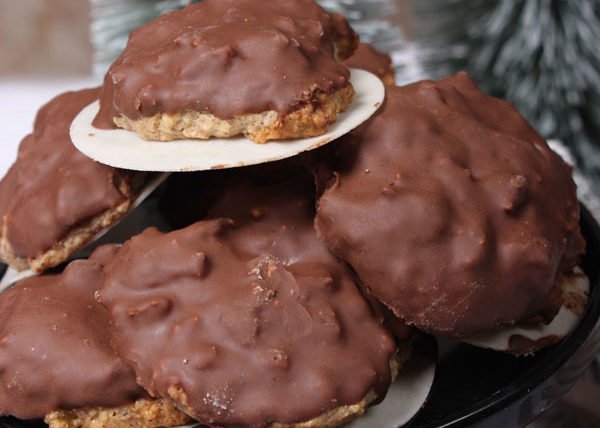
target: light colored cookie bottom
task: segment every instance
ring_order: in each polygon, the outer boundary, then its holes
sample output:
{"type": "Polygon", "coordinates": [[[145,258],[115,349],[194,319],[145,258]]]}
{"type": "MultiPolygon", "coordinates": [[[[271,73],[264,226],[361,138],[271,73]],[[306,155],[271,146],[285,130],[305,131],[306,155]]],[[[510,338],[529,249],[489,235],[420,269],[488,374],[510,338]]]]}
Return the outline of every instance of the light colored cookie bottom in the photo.
{"type": "Polygon", "coordinates": [[[226,120],[218,118],[211,113],[198,111],[188,111],[171,114],[159,113],[151,117],[144,117],[134,120],[121,116],[113,119],[118,127],[135,132],[145,139],[155,141],[170,141],[178,139],[207,139],[211,137],[226,138],[243,135],[257,143],[264,143],[269,140],[282,139],[307,138],[324,134],[328,126],[336,121],[339,113],[345,111],[353,99],[354,91],[352,84],[348,85],[330,95],[320,93],[315,95],[312,101],[305,104],[300,108],[283,116],[274,111],[238,116],[226,120]]]}
{"type": "Polygon", "coordinates": [[[100,407],[71,410],[57,410],[46,415],[45,422],[52,428],[148,428],[171,427],[182,425],[191,422],[191,418],[180,411],[167,400],[141,399],[132,404],[114,408],[104,408],[100,407]]]}
{"type": "Polygon", "coordinates": [[[45,270],[56,266],[67,260],[69,256],[85,245],[86,243],[98,233],[118,221],[122,216],[126,214],[131,204],[132,200],[130,188],[128,184],[121,184],[121,192],[127,199],[119,205],[112,209],[107,211],[84,224],[71,230],[64,239],[58,242],[49,250],[39,256],[30,258],[19,257],[14,254],[7,236],[7,222],[10,219],[5,218],[3,222],[3,229],[0,236],[0,259],[8,264],[15,270],[21,271],[29,268],[35,272],[41,272],[45,270]]]}

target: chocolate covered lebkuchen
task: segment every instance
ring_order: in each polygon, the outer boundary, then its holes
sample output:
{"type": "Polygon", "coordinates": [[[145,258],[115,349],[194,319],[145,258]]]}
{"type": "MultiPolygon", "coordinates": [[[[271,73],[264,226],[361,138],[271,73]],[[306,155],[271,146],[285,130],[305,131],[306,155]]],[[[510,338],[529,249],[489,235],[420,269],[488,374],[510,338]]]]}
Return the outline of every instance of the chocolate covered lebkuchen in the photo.
{"type": "Polygon", "coordinates": [[[95,252],[90,259],[72,262],[63,273],[29,278],[20,282],[0,295],[0,414],[9,414],[24,419],[45,418],[51,428],[152,427],[177,426],[191,419],[178,411],[169,401],[152,399],[136,382],[134,373],[126,363],[117,356],[111,347],[108,327],[110,314],[94,298],[94,292],[101,286],[103,278],[102,266],[112,255],[114,248],[104,247],[95,252]]]}
{"type": "Polygon", "coordinates": [[[111,67],[105,77],[99,112],[93,124],[101,128],[119,127],[134,131],[147,139],[165,141],[184,138],[228,137],[243,134],[260,143],[270,140],[315,136],[326,132],[327,128],[350,103],[354,94],[348,70],[336,61],[351,56],[359,39],[342,15],[326,13],[314,0],[272,0],[267,3],[259,0],[206,0],[182,9],[165,14],[135,30],[131,35],[125,50],[111,67]]]}
{"type": "Polygon", "coordinates": [[[100,164],[82,154],[73,146],[69,134],[71,122],[81,109],[96,99],[99,93],[99,89],[88,89],[76,92],[68,92],[55,98],[38,111],[32,134],[25,137],[20,146],[17,159],[0,183],[0,259],[19,271],[28,267],[38,272],[57,265],[64,261],[98,232],[114,223],[128,211],[132,198],[131,173],[100,164]]]}
{"type": "Polygon", "coordinates": [[[579,209],[570,169],[509,103],[485,95],[464,72],[438,81],[424,81],[401,87],[388,87],[385,104],[375,117],[341,140],[330,172],[332,177],[318,203],[316,227],[321,237],[333,252],[351,264],[366,287],[401,318],[420,329],[433,334],[462,337],[532,319],[551,320],[561,305],[559,277],[574,267],[585,246],[578,225],[579,209]]]}
{"type": "Polygon", "coordinates": [[[212,426],[277,427],[331,427],[338,426],[363,413],[368,405],[384,396],[397,368],[395,343],[361,295],[347,266],[335,258],[316,237],[312,224],[314,208],[313,187],[310,179],[261,188],[246,181],[227,189],[209,212],[210,218],[166,235],[152,228],[126,242],[106,268],[106,279],[99,298],[112,311],[114,344],[121,355],[133,363],[139,382],[153,394],[170,399],[201,423],[212,426]]]}

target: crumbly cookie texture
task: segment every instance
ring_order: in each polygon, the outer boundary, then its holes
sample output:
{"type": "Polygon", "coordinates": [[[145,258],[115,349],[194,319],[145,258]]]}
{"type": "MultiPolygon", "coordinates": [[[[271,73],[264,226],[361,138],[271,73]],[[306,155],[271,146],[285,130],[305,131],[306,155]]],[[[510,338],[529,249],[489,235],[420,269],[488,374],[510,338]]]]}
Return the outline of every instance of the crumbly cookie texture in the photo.
{"type": "Polygon", "coordinates": [[[324,134],[330,124],[336,122],[338,114],[345,111],[352,101],[355,91],[350,83],[346,86],[330,95],[322,93],[317,94],[308,102],[298,109],[281,117],[276,111],[268,111],[257,114],[253,114],[238,116],[231,119],[220,119],[209,112],[195,111],[189,111],[172,114],[164,113],[159,113],[151,117],[143,117],[133,120],[123,116],[115,117],[114,121],[117,126],[130,131],[134,131],[144,139],[158,141],[170,141],[178,139],[207,139],[211,137],[227,138],[239,135],[243,135],[257,143],[264,143],[270,140],[281,139],[307,138],[324,134]]]}
{"type": "Polygon", "coordinates": [[[575,284],[578,279],[588,280],[585,274],[581,268],[577,267],[570,272],[563,272],[560,276],[559,280],[563,284],[561,296],[563,305],[576,315],[581,316],[584,312],[587,304],[587,300],[584,296],[584,293],[580,290],[576,290],[571,286],[566,285],[569,284],[575,284]]]}
{"type": "Polygon", "coordinates": [[[117,206],[88,221],[84,224],[72,229],[65,238],[55,244],[51,249],[36,257],[29,258],[19,257],[14,254],[7,236],[7,223],[6,215],[3,223],[3,227],[0,236],[0,259],[4,260],[14,269],[21,271],[29,268],[34,271],[39,273],[56,266],[67,260],[69,256],[82,247],[92,238],[101,231],[115,223],[123,216],[127,213],[132,202],[133,197],[129,183],[124,180],[120,183],[119,190],[127,199],[117,206]]]}
{"type": "Polygon", "coordinates": [[[74,410],[57,410],[46,415],[45,422],[52,428],[153,428],[177,426],[192,422],[191,418],[178,410],[169,400],[151,400],[141,399],[132,404],[115,408],[86,408],[74,410]]]}
{"type": "Polygon", "coordinates": [[[343,37],[337,40],[334,45],[335,49],[335,56],[336,60],[340,62],[345,60],[349,58],[354,54],[357,49],[359,45],[359,37],[356,35],[348,35],[348,37],[343,37]]]}

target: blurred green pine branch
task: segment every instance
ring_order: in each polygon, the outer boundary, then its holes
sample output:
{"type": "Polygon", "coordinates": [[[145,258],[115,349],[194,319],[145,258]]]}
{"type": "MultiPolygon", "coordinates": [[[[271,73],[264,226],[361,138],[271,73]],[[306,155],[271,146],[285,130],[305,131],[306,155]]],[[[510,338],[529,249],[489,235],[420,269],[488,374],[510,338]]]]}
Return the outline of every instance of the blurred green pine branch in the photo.
{"type": "MultiPolygon", "coordinates": [[[[409,0],[414,36],[418,43],[418,55],[424,77],[439,78],[460,70],[467,70],[487,92],[511,101],[546,138],[560,138],[570,147],[579,165],[588,172],[600,178],[600,0],[409,0]]],[[[96,74],[101,75],[123,49],[130,31],[166,11],[182,7],[196,0],[92,0],[92,37],[96,50],[94,61],[96,74]]],[[[398,3],[408,0],[319,0],[326,9],[346,14],[365,41],[374,42],[383,50],[396,51],[407,48],[401,33],[385,17],[396,12],[398,3]]],[[[403,64],[397,64],[400,76],[403,64]]]]}
{"type": "Polygon", "coordinates": [[[94,73],[99,76],[103,75],[108,67],[118,56],[125,46],[129,33],[134,29],[167,11],[184,7],[195,0],[91,0],[92,8],[91,38],[95,48],[94,55],[94,73]]]}
{"type": "Polygon", "coordinates": [[[487,92],[511,101],[546,138],[558,138],[567,143],[582,169],[600,178],[600,0],[505,0],[497,1],[475,0],[415,0],[412,5],[416,18],[422,24],[415,27],[422,47],[420,59],[427,75],[435,78],[466,69],[487,92]]]}

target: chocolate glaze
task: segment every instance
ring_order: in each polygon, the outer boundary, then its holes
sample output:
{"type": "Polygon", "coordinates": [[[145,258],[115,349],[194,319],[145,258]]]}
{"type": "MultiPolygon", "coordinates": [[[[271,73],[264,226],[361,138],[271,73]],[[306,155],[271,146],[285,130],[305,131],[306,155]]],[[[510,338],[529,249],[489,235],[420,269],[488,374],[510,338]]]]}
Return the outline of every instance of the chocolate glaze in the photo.
{"type": "Polygon", "coordinates": [[[391,75],[393,79],[394,71],[390,55],[377,51],[372,45],[365,43],[360,43],[352,56],[344,61],[343,63],[346,67],[362,69],[372,73],[383,79],[391,75]]]}
{"type": "Polygon", "coordinates": [[[309,420],[332,408],[361,401],[371,388],[383,396],[390,382],[389,361],[395,350],[393,339],[381,326],[358,291],[347,267],[330,254],[316,236],[312,227],[314,204],[310,179],[264,189],[246,182],[228,190],[214,206],[209,215],[219,218],[196,223],[184,229],[166,234],[150,229],[128,241],[106,269],[107,278],[100,294],[101,301],[111,309],[114,322],[114,342],[121,355],[133,363],[140,382],[152,393],[166,396],[171,387],[180,387],[187,396],[186,411],[203,423],[214,425],[260,427],[272,422],[291,423],[309,420]]]}
{"type": "MultiPolygon", "coordinates": [[[[314,151],[291,158],[266,164],[227,170],[177,174],[170,177],[166,184],[166,191],[161,195],[160,209],[172,228],[182,228],[206,218],[211,209],[210,217],[220,216],[229,217],[235,215],[238,219],[251,210],[256,198],[274,197],[275,192],[288,193],[300,190],[300,195],[295,197],[300,200],[315,201],[315,188],[308,185],[307,171],[314,172],[318,161],[310,155],[314,151]],[[248,194],[237,194],[240,188],[250,189],[248,194]],[[297,183],[288,189],[284,184],[297,183]],[[236,201],[231,200],[231,193],[235,194],[236,201]],[[213,207],[220,197],[221,199],[217,207],[213,207]],[[225,207],[223,201],[228,201],[225,207]],[[300,187],[299,182],[303,183],[300,187]]],[[[414,328],[408,326],[376,298],[368,293],[361,285],[359,279],[355,277],[355,281],[366,299],[385,328],[392,333],[398,343],[404,343],[410,340],[415,332],[414,328]]],[[[322,152],[318,157],[319,161],[324,157],[322,152]]],[[[330,253],[326,257],[332,257],[330,253]]]]}
{"type": "Polygon", "coordinates": [[[585,247],[578,225],[579,210],[570,168],[547,145],[510,104],[483,94],[464,72],[439,81],[425,81],[402,87],[388,87],[386,103],[373,119],[339,143],[334,178],[318,202],[316,228],[331,250],[351,264],[367,287],[399,316],[419,328],[432,333],[461,337],[520,321],[541,313],[547,319],[553,317],[561,303],[555,285],[559,271],[574,264],[585,247]]]}
{"type": "Polygon", "coordinates": [[[27,136],[20,144],[17,160],[0,183],[0,216],[7,229],[7,238],[16,256],[33,258],[46,252],[67,235],[71,229],[126,201],[126,196],[120,190],[121,181],[128,179],[127,174],[96,162],[82,154],[72,145],[69,134],[70,123],[80,110],[98,97],[99,89],[89,89],[65,93],[55,98],[39,110],[35,121],[33,133],[27,136]]]}
{"type": "Polygon", "coordinates": [[[360,289],[363,293],[363,295],[373,310],[380,323],[392,334],[396,341],[401,346],[405,346],[407,342],[410,342],[418,333],[416,329],[407,325],[402,319],[397,317],[393,312],[378,299],[362,286],[360,286],[360,289]]]}
{"type": "Polygon", "coordinates": [[[123,405],[147,395],[136,383],[134,373],[112,350],[108,331],[109,313],[94,300],[94,291],[101,286],[103,277],[101,261],[106,261],[112,250],[108,247],[101,250],[103,255],[92,255],[91,259],[72,262],[62,274],[33,277],[22,281],[0,295],[0,413],[13,415],[23,419],[41,418],[52,410],[103,406],[110,407],[123,405]]]}
{"type": "Polygon", "coordinates": [[[113,118],[122,115],[131,119],[152,116],[159,112],[174,113],[188,110],[207,111],[222,119],[229,119],[235,116],[273,110],[283,114],[293,111],[310,100],[318,92],[329,94],[346,86],[349,81],[349,71],[334,59],[334,43],[339,42],[351,46],[348,55],[357,43],[357,37],[343,17],[326,12],[312,0],[272,0],[267,3],[257,0],[206,0],[179,10],[165,14],[132,32],[126,48],[105,76],[103,90],[100,100],[101,108],[93,123],[98,128],[114,128],[113,118]]]}

